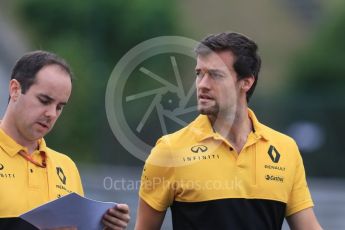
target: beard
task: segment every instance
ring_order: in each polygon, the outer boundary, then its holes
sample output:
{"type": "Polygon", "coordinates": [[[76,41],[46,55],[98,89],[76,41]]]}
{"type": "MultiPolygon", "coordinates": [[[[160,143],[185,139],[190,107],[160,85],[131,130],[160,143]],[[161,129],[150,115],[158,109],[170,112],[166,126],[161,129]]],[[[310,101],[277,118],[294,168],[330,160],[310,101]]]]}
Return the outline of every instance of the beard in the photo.
{"type": "Polygon", "coordinates": [[[198,106],[197,107],[200,114],[211,116],[217,116],[219,112],[219,106],[216,102],[214,105],[210,105],[208,106],[202,105],[198,103],[198,106]]]}

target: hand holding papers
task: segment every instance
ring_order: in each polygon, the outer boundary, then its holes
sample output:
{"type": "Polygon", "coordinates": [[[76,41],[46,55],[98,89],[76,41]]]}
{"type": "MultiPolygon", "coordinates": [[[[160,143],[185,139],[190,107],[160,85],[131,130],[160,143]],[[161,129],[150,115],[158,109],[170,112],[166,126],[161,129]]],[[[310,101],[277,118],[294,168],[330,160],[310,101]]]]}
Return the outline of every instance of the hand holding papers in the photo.
{"type": "Polygon", "coordinates": [[[110,202],[102,202],[89,199],[81,196],[75,193],[72,193],[63,197],[45,204],[34,209],[28,212],[21,215],[20,217],[40,229],[47,229],[61,227],[75,227],[79,230],[102,230],[103,226],[101,222],[102,217],[107,210],[108,209],[116,206],[116,203],[110,202]]]}

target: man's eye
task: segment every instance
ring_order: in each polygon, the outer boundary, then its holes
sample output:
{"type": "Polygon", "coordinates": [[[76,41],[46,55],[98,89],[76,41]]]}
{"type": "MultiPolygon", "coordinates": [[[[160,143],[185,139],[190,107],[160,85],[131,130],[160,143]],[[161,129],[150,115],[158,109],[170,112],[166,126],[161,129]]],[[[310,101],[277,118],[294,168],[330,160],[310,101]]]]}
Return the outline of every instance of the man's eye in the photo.
{"type": "Polygon", "coordinates": [[[202,78],[203,77],[205,73],[201,71],[196,71],[196,77],[198,78],[202,78]]]}
{"type": "Polygon", "coordinates": [[[49,103],[50,102],[44,99],[40,98],[39,97],[39,101],[44,105],[48,105],[49,103]]]}
{"type": "Polygon", "coordinates": [[[223,75],[219,73],[210,73],[210,77],[214,79],[218,79],[223,77],[223,75]]]}
{"type": "Polygon", "coordinates": [[[62,105],[58,105],[56,109],[59,111],[60,111],[64,108],[63,107],[62,105]]]}

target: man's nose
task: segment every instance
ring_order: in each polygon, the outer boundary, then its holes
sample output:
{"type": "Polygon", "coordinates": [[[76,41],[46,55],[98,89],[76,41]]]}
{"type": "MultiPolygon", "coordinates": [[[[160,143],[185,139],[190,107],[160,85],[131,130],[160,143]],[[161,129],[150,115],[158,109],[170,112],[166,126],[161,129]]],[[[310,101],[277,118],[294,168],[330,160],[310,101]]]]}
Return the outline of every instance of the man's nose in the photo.
{"type": "Polygon", "coordinates": [[[209,73],[205,72],[207,73],[203,73],[205,74],[199,79],[197,81],[196,87],[199,88],[208,88],[206,89],[210,88],[211,80],[209,73]]]}
{"type": "Polygon", "coordinates": [[[57,115],[57,111],[56,106],[52,104],[52,105],[47,106],[45,113],[46,116],[51,118],[55,118],[57,115]]]}

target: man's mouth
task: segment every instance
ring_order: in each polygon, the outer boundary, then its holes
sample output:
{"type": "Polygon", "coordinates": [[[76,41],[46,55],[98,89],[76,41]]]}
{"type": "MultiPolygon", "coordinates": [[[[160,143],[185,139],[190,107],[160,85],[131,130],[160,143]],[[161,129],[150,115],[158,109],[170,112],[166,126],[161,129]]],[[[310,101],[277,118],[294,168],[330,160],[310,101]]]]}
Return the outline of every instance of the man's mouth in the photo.
{"type": "Polygon", "coordinates": [[[210,96],[206,94],[200,94],[198,97],[199,100],[212,100],[214,99],[210,96]]]}
{"type": "Polygon", "coordinates": [[[37,124],[46,129],[50,128],[49,127],[49,125],[45,123],[41,122],[37,122],[37,124]]]}

